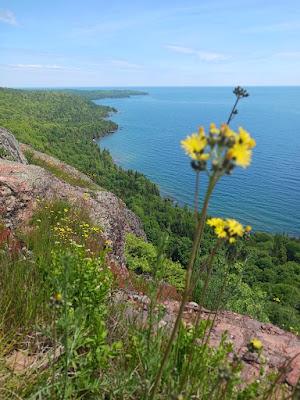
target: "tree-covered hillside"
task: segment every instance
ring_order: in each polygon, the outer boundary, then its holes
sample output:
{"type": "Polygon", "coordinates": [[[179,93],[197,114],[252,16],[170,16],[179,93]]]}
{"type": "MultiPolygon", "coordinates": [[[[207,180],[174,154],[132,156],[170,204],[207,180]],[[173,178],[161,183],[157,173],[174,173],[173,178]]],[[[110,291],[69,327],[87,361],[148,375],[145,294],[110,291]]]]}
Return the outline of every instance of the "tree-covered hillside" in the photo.
{"type": "Polygon", "coordinates": [[[82,90],[74,89],[62,89],[61,91],[65,93],[77,95],[81,97],[83,97],[87,99],[92,100],[107,98],[124,98],[132,96],[142,95],[146,95],[147,93],[139,90],[119,89],[107,89],[103,90],[99,89],[92,90],[94,89],[80,89],[82,90]]]}
{"type": "MultiPolygon", "coordinates": [[[[65,91],[0,89],[0,125],[8,129],[22,142],[30,144],[36,149],[55,156],[77,168],[91,177],[96,183],[120,196],[126,203],[141,219],[148,237],[154,245],[158,245],[163,232],[168,233],[167,255],[174,261],[186,266],[190,253],[194,228],[194,220],[192,212],[186,207],[182,208],[161,197],[157,186],[140,173],[133,171],[126,171],[114,164],[110,155],[106,150],[100,150],[97,144],[93,142],[93,137],[100,137],[118,128],[114,123],[106,119],[113,108],[95,105],[90,99],[103,98],[106,94],[102,91],[79,91],[71,90],[65,91]]],[[[236,256],[241,267],[231,271],[232,288],[224,305],[238,312],[247,313],[259,318],[263,317],[286,328],[300,330],[300,241],[283,236],[264,233],[254,233],[250,240],[241,244],[236,256]]],[[[198,263],[211,247],[211,233],[207,228],[198,263]]],[[[213,276],[215,288],[220,285],[217,264],[213,276]]],[[[108,91],[106,97],[117,96],[117,91],[108,91]]],[[[218,262],[224,262],[225,254],[221,252],[218,262]]],[[[137,93],[124,91],[119,94],[123,96],[137,93]]],[[[197,287],[193,296],[197,297],[197,287]]],[[[208,301],[207,306],[215,306],[208,301]]]]}

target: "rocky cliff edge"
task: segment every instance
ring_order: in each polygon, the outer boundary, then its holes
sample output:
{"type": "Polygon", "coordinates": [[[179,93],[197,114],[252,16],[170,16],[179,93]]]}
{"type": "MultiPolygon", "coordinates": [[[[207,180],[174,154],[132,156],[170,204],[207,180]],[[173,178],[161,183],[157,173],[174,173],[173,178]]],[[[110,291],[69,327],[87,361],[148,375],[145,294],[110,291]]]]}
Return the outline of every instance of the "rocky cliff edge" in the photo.
{"type": "Polygon", "coordinates": [[[80,205],[87,209],[93,222],[103,228],[105,237],[112,242],[112,256],[121,267],[125,268],[124,250],[126,233],[130,232],[140,237],[146,238],[141,223],[137,216],[127,208],[124,202],[108,191],[94,188],[90,189],[92,181],[85,175],[71,167],[54,158],[33,150],[26,146],[20,146],[13,136],[4,129],[0,128],[0,215],[6,226],[12,230],[25,224],[30,218],[40,199],[52,200],[54,199],[65,200],[72,204],[80,205]],[[57,177],[42,167],[28,164],[22,149],[30,150],[34,157],[67,173],[74,178],[87,183],[87,187],[72,185],[57,177]]]}

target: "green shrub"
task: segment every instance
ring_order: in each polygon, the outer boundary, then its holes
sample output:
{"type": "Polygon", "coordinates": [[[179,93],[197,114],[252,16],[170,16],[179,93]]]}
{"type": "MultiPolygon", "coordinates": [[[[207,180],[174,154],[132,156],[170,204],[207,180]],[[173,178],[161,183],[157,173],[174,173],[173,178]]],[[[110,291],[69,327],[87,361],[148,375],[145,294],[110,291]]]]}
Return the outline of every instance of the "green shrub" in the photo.
{"type": "Polygon", "coordinates": [[[288,260],[294,261],[300,263],[300,242],[295,240],[289,240],[286,245],[288,260]]]}
{"type": "MultiPolygon", "coordinates": [[[[229,273],[226,272],[225,259],[219,259],[215,266],[205,302],[205,306],[210,309],[215,309],[218,305],[221,309],[230,310],[238,313],[247,315],[264,322],[269,322],[267,311],[267,294],[257,286],[251,287],[243,281],[243,270],[247,268],[246,265],[240,263],[236,263],[229,273]]],[[[193,293],[193,297],[196,301],[200,301],[202,290],[202,284],[200,280],[193,293]]]]}
{"type": "Polygon", "coordinates": [[[268,304],[268,313],[272,322],[282,328],[286,330],[291,330],[300,333],[300,318],[298,313],[291,307],[287,305],[283,305],[274,301],[269,303],[268,304]]]}
{"type": "MultiPolygon", "coordinates": [[[[150,243],[148,243],[132,234],[126,234],[126,241],[125,254],[127,267],[131,270],[139,274],[153,274],[158,256],[158,251],[154,245],[150,243]]],[[[176,287],[177,289],[181,290],[184,285],[184,277],[185,275],[184,270],[180,264],[169,259],[165,259],[162,266],[162,270],[160,272],[161,279],[176,287]]]]}

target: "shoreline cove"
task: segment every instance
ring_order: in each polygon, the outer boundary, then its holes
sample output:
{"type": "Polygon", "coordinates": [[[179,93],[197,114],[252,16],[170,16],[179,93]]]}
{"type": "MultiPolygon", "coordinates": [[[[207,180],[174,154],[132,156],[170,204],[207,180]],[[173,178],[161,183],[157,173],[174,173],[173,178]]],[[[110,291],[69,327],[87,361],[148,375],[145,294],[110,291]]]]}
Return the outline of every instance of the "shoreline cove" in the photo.
{"type": "MultiPolygon", "coordinates": [[[[127,170],[139,171],[158,187],[161,197],[171,199],[175,205],[192,207],[191,198],[185,193],[187,188],[193,190],[192,177],[188,166],[181,163],[189,164],[184,155],[180,155],[179,137],[176,141],[179,129],[174,128],[176,121],[168,126],[164,124],[161,130],[167,133],[162,136],[153,122],[168,117],[163,117],[164,112],[174,113],[173,107],[180,110],[174,98],[170,99],[164,89],[160,94],[158,90],[153,93],[148,89],[149,95],[136,98],[96,100],[95,104],[113,106],[117,111],[110,114],[110,119],[119,126],[115,131],[96,140],[101,149],[108,150],[115,164],[127,170]],[[176,140],[175,146],[169,141],[167,150],[173,152],[178,159],[172,160],[168,170],[162,171],[162,165],[167,168],[167,161],[163,161],[163,156],[157,157],[158,151],[163,152],[167,144],[161,137],[166,136],[172,141],[176,140]],[[183,164],[185,182],[181,176],[177,183],[172,168],[176,163],[179,168],[183,164]],[[147,157],[140,152],[139,148],[147,148],[147,157]],[[153,135],[152,142],[148,139],[153,135]]],[[[264,150],[261,141],[266,139],[257,137],[258,145],[254,157],[254,164],[249,169],[251,177],[244,171],[235,172],[229,189],[222,194],[221,188],[217,194],[217,199],[211,204],[210,215],[214,214],[226,217],[236,217],[246,224],[254,220],[253,226],[256,231],[284,234],[296,238],[300,237],[299,227],[300,225],[297,196],[300,203],[300,196],[295,192],[298,180],[296,172],[298,166],[297,161],[294,174],[289,172],[287,180],[282,183],[287,187],[286,191],[280,189],[279,179],[269,179],[267,174],[272,173],[274,158],[277,146],[267,156],[267,167],[269,171],[259,165],[264,159],[264,150]],[[242,201],[234,203],[236,196],[235,191],[241,192],[242,201]],[[236,215],[234,211],[234,205],[240,212],[236,215]],[[284,204],[290,204],[287,209],[284,204]]],[[[233,124],[247,127],[252,115],[247,109],[248,98],[241,106],[241,114],[233,124]],[[243,124],[244,114],[246,122],[243,124]]],[[[220,102],[223,116],[227,112],[232,101],[231,93],[226,89],[225,101],[220,102]]],[[[212,121],[220,120],[218,108],[211,99],[212,96],[208,92],[209,105],[201,108],[208,107],[209,114],[213,116],[213,112],[216,107],[216,117],[212,121]]],[[[180,139],[191,133],[201,120],[201,111],[194,124],[185,121],[182,125],[190,123],[191,128],[183,129],[180,139]]],[[[254,128],[248,131],[261,135],[261,126],[255,120],[254,128]]],[[[196,105],[204,101],[195,100],[191,95],[191,110],[196,105]]],[[[188,102],[184,107],[185,99],[179,101],[184,108],[182,112],[189,112],[188,102]]],[[[288,146],[287,151],[296,153],[294,147],[288,146]]],[[[283,171],[280,177],[280,182],[284,177],[283,171]]],[[[276,136],[274,142],[280,141],[276,136]]],[[[257,97],[255,92],[251,98],[257,97]]],[[[293,87],[293,91],[300,90],[293,87]]],[[[276,89],[271,87],[270,92],[276,89]]],[[[183,120],[187,117],[182,114],[183,120]]],[[[253,102],[249,108],[253,108],[253,102]]],[[[209,92],[217,89],[210,89],[209,92]]]]}

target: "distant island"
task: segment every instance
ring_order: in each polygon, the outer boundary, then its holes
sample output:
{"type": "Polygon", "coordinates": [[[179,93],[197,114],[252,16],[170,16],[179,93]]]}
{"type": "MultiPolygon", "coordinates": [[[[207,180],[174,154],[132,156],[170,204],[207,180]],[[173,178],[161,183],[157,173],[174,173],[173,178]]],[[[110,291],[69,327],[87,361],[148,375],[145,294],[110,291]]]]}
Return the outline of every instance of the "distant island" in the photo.
{"type": "Polygon", "coordinates": [[[59,90],[55,89],[55,91],[62,91],[60,92],[76,95],[78,95],[85,98],[89,100],[97,100],[107,98],[127,98],[131,96],[143,95],[147,95],[149,93],[142,91],[138,90],[120,89],[97,89],[95,90],[91,89],[87,89],[81,88],[83,89],[61,89],[59,90]]]}

